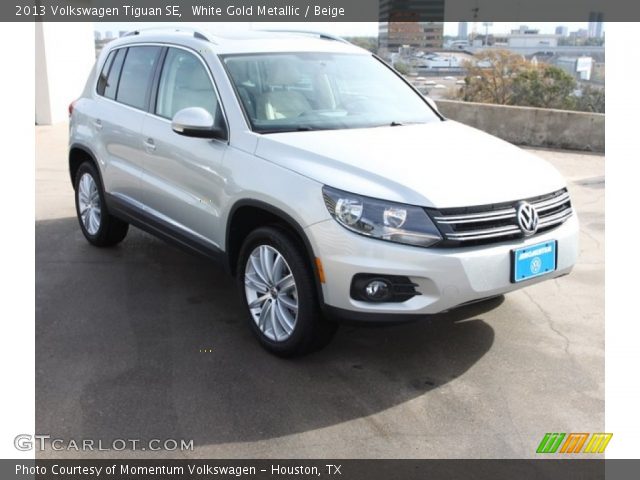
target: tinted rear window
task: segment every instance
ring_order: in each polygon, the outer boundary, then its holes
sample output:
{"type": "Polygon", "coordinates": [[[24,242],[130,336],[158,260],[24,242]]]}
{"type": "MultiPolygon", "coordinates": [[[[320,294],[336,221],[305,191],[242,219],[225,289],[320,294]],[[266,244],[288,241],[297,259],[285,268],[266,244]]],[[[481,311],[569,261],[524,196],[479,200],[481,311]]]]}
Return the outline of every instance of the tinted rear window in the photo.
{"type": "Polygon", "coordinates": [[[109,54],[105,62],[99,77],[98,79],[97,90],[98,94],[103,95],[107,84],[108,74],[112,63],[116,53],[117,52],[113,51],[109,53],[109,54]]]}
{"type": "Polygon", "coordinates": [[[124,104],[141,109],[146,109],[147,101],[154,72],[161,48],[156,46],[142,46],[138,47],[129,47],[122,69],[118,86],[116,100],[124,104]]]}
{"type": "Polygon", "coordinates": [[[106,98],[115,99],[118,85],[118,81],[124,58],[126,54],[126,49],[121,49],[116,52],[108,73],[107,79],[103,93],[106,98]]]}

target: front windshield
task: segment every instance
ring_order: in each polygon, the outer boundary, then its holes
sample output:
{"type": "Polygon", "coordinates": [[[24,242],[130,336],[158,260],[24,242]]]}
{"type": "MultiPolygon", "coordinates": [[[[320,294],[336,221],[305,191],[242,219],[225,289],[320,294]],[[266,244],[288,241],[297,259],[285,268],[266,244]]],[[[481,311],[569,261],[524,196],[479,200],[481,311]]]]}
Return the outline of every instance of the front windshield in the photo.
{"type": "Polygon", "coordinates": [[[430,122],[440,120],[420,96],[387,67],[370,55],[322,53],[268,53],[270,54],[231,55],[223,57],[223,61],[254,131],[261,133],[310,130],[360,128],[430,122]]]}

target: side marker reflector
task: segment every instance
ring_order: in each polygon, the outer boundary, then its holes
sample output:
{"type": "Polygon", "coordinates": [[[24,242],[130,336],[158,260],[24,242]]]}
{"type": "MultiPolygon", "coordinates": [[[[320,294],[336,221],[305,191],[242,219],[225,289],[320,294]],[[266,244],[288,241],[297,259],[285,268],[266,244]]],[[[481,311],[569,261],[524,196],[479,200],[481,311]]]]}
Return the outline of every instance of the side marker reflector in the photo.
{"type": "Polygon", "coordinates": [[[315,262],[319,279],[321,283],[325,284],[325,276],[321,260],[320,258],[316,257],[315,262]]]}

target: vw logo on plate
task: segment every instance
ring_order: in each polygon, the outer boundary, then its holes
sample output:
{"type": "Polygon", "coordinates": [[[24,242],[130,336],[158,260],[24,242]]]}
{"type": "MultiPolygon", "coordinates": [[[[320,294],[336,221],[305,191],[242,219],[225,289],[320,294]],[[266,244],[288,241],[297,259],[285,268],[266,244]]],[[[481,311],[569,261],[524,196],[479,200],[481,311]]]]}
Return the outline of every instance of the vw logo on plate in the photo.
{"type": "Polygon", "coordinates": [[[530,263],[530,270],[532,274],[536,274],[539,273],[542,265],[542,261],[539,257],[535,257],[530,263]]]}
{"type": "Polygon", "coordinates": [[[525,236],[529,236],[535,234],[538,228],[539,218],[538,213],[534,206],[525,201],[519,202],[516,208],[516,216],[518,225],[523,232],[525,236]]]}

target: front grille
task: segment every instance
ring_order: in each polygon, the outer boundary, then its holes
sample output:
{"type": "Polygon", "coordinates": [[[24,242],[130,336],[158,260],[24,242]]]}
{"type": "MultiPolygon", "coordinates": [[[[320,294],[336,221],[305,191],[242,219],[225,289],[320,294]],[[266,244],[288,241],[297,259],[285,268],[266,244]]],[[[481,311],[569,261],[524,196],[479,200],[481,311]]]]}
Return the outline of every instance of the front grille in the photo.
{"type": "MultiPolygon", "coordinates": [[[[516,214],[516,206],[518,201],[479,206],[443,209],[426,209],[442,233],[444,240],[437,245],[441,247],[466,246],[499,242],[525,236],[517,223],[516,214]]],[[[533,205],[538,212],[539,220],[537,234],[553,229],[566,221],[573,213],[569,194],[565,188],[550,194],[529,198],[523,200],[533,205]]]]}

